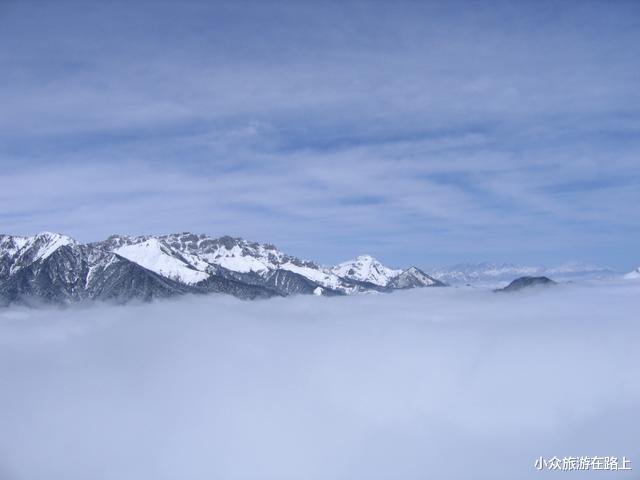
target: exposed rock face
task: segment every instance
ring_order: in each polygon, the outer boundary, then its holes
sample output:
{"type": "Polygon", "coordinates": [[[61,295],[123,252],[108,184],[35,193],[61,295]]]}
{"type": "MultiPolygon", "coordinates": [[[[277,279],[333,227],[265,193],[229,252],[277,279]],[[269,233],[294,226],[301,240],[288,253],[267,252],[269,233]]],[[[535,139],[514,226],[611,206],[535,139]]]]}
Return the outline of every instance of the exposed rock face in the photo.
{"type": "Polygon", "coordinates": [[[538,286],[546,286],[558,284],[556,282],[544,276],[536,277],[529,276],[525,276],[516,279],[512,281],[509,285],[501,289],[495,290],[498,292],[511,292],[533,287],[538,286]]]}

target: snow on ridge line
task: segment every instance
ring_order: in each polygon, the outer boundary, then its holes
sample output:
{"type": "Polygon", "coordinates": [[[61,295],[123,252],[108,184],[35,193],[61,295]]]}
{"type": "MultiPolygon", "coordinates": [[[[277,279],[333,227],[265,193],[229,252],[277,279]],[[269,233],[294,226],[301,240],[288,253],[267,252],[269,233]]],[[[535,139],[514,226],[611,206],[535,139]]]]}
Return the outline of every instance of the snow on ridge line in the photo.
{"type": "Polygon", "coordinates": [[[242,273],[255,272],[265,272],[276,267],[262,257],[258,257],[251,255],[243,255],[241,249],[236,245],[230,249],[223,247],[217,249],[215,253],[205,253],[200,255],[203,259],[212,264],[219,265],[229,270],[242,273]]]}
{"type": "Polygon", "coordinates": [[[8,236],[13,243],[14,247],[7,251],[12,255],[24,256],[27,251],[30,255],[30,262],[34,262],[39,260],[43,260],[49,257],[61,247],[69,245],[76,245],[79,243],[70,237],[64,235],[48,232],[41,232],[35,235],[26,237],[18,236],[8,236]]]}
{"type": "Polygon", "coordinates": [[[375,284],[381,286],[385,286],[394,278],[401,274],[404,271],[397,269],[392,269],[385,266],[370,255],[361,255],[352,260],[341,263],[331,268],[331,272],[341,277],[359,281],[363,281],[375,284]]]}
{"type": "MultiPolygon", "coordinates": [[[[300,275],[326,288],[338,289],[342,287],[340,278],[331,272],[305,266],[296,265],[290,262],[279,264],[274,264],[262,256],[244,255],[241,249],[237,246],[230,248],[222,247],[213,253],[195,254],[189,253],[183,249],[174,249],[164,244],[161,240],[152,237],[142,241],[117,248],[113,252],[145,268],[168,278],[176,278],[185,283],[194,284],[210,276],[202,270],[206,269],[206,264],[217,265],[232,271],[243,273],[251,272],[262,273],[280,268],[300,275]],[[186,259],[188,264],[174,257],[176,253],[186,259]]],[[[264,252],[258,251],[258,255],[264,252]]]]}
{"type": "Polygon", "coordinates": [[[153,238],[142,242],[123,246],[114,250],[114,253],[120,256],[162,276],[188,284],[195,284],[208,278],[209,274],[199,270],[192,265],[172,256],[158,240],[153,238]]]}
{"type": "Polygon", "coordinates": [[[438,281],[422,271],[413,265],[403,272],[409,274],[413,276],[422,282],[426,285],[434,285],[438,281]]]}
{"type": "Polygon", "coordinates": [[[339,288],[341,283],[339,277],[334,274],[324,272],[321,270],[308,267],[295,265],[289,262],[280,266],[281,269],[291,271],[323,286],[335,289],[339,288]]]}
{"type": "MultiPolygon", "coordinates": [[[[335,271],[336,267],[322,268],[296,264],[291,262],[286,255],[279,251],[275,250],[276,258],[269,258],[269,254],[274,255],[273,249],[265,249],[264,245],[258,244],[247,252],[238,244],[231,246],[221,245],[214,250],[206,252],[199,252],[180,246],[165,243],[165,237],[136,237],[133,243],[126,247],[133,247],[148,248],[152,242],[156,249],[161,248],[169,249],[168,257],[176,253],[185,258],[189,266],[199,270],[206,270],[206,264],[219,266],[232,271],[242,273],[254,272],[260,274],[279,269],[287,270],[300,275],[326,288],[337,289],[343,289],[342,278],[365,281],[382,286],[387,286],[391,279],[400,274],[404,270],[394,270],[386,267],[369,255],[362,255],[356,258],[362,264],[365,271],[357,275],[346,275],[348,269],[344,269],[345,276],[335,271]]],[[[156,272],[158,267],[145,260],[140,259],[140,255],[135,255],[134,259],[129,259],[156,272]],[[144,265],[140,262],[149,264],[149,266],[144,265]]],[[[181,275],[169,268],[164,268],[163,272],[169,271],[169,276],[181,275]]],[[[119,247],[114,252],[122,255],[124,247],[119,247]]],[[[252,243],[242,239],[243,248],[252,243]]]]}
{"type": "Polygon", "coordinates": [[[41,259],[45,259],[52,255],[55,251],[64,246],[71,245],[75,245],[77,242],[73,239],[67,236],[62,235],[49,232],[42,232],[33,237],[32,236],[34,243],[38,239],[46,238],[48,243],[38,252],[37,258],[41,259]]]}
{"type": "Polygon", "coordinates": [[[638,268],[624,275],[624,278],[627,279],[640,279],[640,267],[638,267],[638,268]]]}

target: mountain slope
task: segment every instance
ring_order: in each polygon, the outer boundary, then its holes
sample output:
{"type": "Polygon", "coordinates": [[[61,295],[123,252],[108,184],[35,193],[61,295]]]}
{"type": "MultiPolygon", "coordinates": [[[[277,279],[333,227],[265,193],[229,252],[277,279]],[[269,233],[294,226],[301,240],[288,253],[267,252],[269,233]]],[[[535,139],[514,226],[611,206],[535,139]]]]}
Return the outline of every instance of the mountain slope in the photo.
{"type": "Polygon", "coordinates": [[[389,288],[400,289],[440,286],[445,286],[444,283],[428,275],[416,267],[411,267],[404,271],[390,281],[389,288]]]}
{"type": "Polygon", "coordinates": [[[178,282],[192,285],[207,279],[210,275],[205,271],[208,264],[195,257],[185,258],[158,240],[152,238],[136,244],[125,245],[114,250],[115,254],[141,266],[162,276],[173,279],[178,282]]]}

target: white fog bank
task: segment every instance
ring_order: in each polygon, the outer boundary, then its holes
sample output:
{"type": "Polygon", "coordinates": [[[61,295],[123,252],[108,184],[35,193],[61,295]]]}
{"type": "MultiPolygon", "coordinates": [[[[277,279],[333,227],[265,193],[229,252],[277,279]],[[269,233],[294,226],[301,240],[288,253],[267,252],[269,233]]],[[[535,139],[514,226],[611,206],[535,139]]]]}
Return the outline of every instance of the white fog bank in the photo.
{"type": "Polygon", "coordinates": [[[511,294],[448,288],[338,298],[302,297],[246,302],[227,297],[208,296],[124,307],[98,306],[57,310],[0,310],[0,480],[236,480],[429,479],[636,478],[640,473],[640,281],[598,286],[566,285],[511,294]],[[540,472],[533,467],[539,456],[626,456],[634,469],[630,472],[540,472]]]}

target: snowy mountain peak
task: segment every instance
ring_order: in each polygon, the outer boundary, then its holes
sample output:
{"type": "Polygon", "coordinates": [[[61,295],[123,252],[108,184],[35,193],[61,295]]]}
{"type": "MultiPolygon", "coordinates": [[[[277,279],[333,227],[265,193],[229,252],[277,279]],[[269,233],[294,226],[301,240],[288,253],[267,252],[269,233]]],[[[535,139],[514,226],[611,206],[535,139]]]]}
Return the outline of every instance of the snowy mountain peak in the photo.
{"type": "Polygon", "coordinates": [[[640,279],[640,267],[637,268],[631,272],[630,272],[625,275],[624,276],[625,279],[640,279]]]}
{"type": "Polygon", "coordinates": [[[412,266],[401,273],[390,281],[390,287],[401,289],[426,287],[439,286],[445,286],[444,283],[428,275],[424,272],[416,267],[412,266]]]}
{"type": "Polygon", "coordinates": [[[64,235],[48,232],[42,232],[30,237],[14,236],[4,235],[0,236],[0,257],[5,257],[10,259],[10,264],[9,271],[14,272],[25,266],[32,264],[35,262],[46,259],[63,246],[79,244],[73,239],[64,235]]]}
{"type": "Polygon", "coordinates": [[[54,241],[56,240],[63,239],[66,241],[75,242],[72,238],[58,233],[47,231],[43,231],[38,233],[34,236],[34,238],[38,238],[47,239],[54,241]]]}
{"type": "Polygon", "coordinates": [[[340,264],[330,269],[333,273],[340,277],[358,281],[371,283],[380,286],[387,286],[391,279],[398,275],[403,271],[386,267],[370,255],[361,255],[352,260],[340,264]]]}
{"type": "MultiPolygon", "coordinates": [[[[41,259],[46,258],[60,248],[67,245],[74,245],[78,243],[75,240],[67,236],[49,232],[42,232],[32,237],[32,245],[38,249],[37,258],[41,259]]],[[[26,245],[30,245],[28,240],[26,245]]]]}

